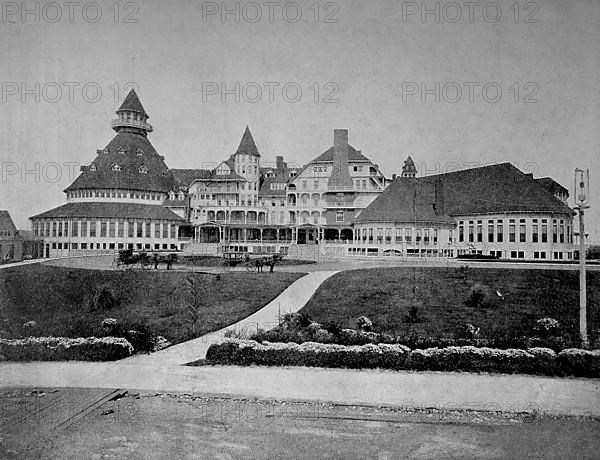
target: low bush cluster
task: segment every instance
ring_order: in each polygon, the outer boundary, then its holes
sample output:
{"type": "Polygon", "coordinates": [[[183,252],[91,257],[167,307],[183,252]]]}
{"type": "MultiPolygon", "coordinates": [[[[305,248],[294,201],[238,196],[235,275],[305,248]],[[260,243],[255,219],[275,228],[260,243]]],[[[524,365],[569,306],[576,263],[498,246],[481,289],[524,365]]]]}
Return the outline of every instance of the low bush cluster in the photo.
{"type": "Polygon", "coordinates": [[[109,361],[121,359],[132,355],[134,350],[132,345],[126,340],[122,338],[112,337],[67,338],[61,337],[31,337],[23,339],[0,339],[0,354],[5,360],[12,361],[62,361],[69,360],[92,361],[109,361]]]}
{"type": "Polygon", "coordinates": [[[546,348],[514,349],[499,349],[471,346],[418,349],[412,350],[404,345],[384,343],[348,346],[310,342],[299,343],[260,343],[250,340],[228,339],[222,343],[211,345],[205,358],[212,364],[323,367],[368,369],[375,368],[401,370],[432,371],[462,371],[466,372],[517,373],[558,376],[600,377],[600,350],[591,351],[576,349],[567,349],[558,353],[546,348]]]}

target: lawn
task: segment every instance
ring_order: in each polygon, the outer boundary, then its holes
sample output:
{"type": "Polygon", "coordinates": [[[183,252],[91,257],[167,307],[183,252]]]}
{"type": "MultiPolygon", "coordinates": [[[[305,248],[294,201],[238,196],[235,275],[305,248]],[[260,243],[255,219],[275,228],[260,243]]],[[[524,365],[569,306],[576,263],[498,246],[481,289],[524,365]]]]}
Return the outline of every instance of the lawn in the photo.
{"type": "Polygon", "coordinates": [[[9,338],[24,336],[59,336],[72,337],[89,336],[98,332],[103,319],[111,317],[134,329],[142,324],[156,334],[164,336],[173,343],[178,343],[237,322],[255,312],[274,298],[303,274],[277,272],[272,274],[228,273],[221,275],[219,280],[215,275],[160,271],[101,271],[48,266],[36,264],[0,271],[0,337],[9,338]],[[186,279],[191,277],[195,279],[201,305],[200,314],[193,334],[188,307],[190,290],[186,279]],[[111,309],[93,307],[93,300],[103,290],[110,292],[115,302],[111,309]],[[24,327],[24,322],[35,321],[36,325],[32,327],[24,327]]]}
{"type": "MultiPolygon", "coordinates": [[[[468,323],[480,328],[480,335],[487,338],[496,335],[530,335],[536,320],[545,317],[557,319],[566,333],[577,334],[579,321],[579,302],[578,271],[497,269],[419,268],[397,268],[365,269],[342,272],[327,280],[317,291],[302,311],[309,314],[313,320],[324,324],[330,321],[339,323],[344,327],[356,328],[355,320],[363,314],[372,320],[375,331],[403,335],[412,333],[429,336],[453,336],[460,327],[468,323]],[[409,309],[413,306],[418,307],[417,322],[410,320],[409,309]]],[[[588,272],[588,330],[600,329],[600,272],[588,272]]]]}

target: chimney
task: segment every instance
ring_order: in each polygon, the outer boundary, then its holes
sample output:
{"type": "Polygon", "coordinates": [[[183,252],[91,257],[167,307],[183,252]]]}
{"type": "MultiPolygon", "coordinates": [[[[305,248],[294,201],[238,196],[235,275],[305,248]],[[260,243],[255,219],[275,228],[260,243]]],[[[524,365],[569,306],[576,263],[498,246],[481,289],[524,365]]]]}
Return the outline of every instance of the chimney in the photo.
{"type": "Polygon", "coordinates": [[[276,156],[276,168],[278,172],[283,171],[281,170],[285,169],[283,158],[285,158],[282,156],[276,156]]]}
{"type": "Polygon", "coordinates": [[[333,159],[333,171],[329,183],[330,188],[337,189],[352,188],[354,184],[350,176],[348,168],[348,130],[344,129],[334,129],[334,136],[333,159]]]}

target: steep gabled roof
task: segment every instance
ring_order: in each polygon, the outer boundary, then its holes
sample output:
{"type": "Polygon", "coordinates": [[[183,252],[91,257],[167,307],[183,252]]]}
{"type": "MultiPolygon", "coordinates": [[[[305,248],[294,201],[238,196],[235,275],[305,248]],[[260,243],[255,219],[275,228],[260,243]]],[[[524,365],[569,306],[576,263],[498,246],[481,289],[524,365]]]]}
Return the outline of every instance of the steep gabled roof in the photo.
{"type": "Polygon", "coordinates": [[[446,211],[450,215],[464,215],[477,214],[533,212],[568,214],[573,214],[572,210],[538,182],[530,175],[525,174],[510,163],[502,163],[443,174],[422,177],[417,180],[423,183],[434,183],[438,181],[442,184],[446,211]]]}
{"type": "Polygon", "coordinates": [[[142,114],[149,117],[141,103],[134,89],[131,89],[122,104],[116,112],[123,111],[134,111],[142,114]]]}
{"type": "Polygon", "coordinates": [[[15,232],[17,229],[8,211],[6,210],[0,210],[0,230],[5,231],[15,232]]]}
{"type": "MultiPolygon", "coordinates": [[[[370,162],[370,160],[366,157],[359,151],[355,149],[355,148],[348,144],[348,161],[359,161],[370,162]]],[[[322,162],[333,162],[334,147],[331,147],[316,158],[309,163],[322,162]]]]}
{"type": "Polygon", "coordinates": [[[184,220],[176,214],[165,207],[158,205],[152,205],[132,203],[108,202],[75,202],[69,203],[34,216],[30,219],[41,218],[106,218],[129,219],[150,219],[176,221],[184,220]]]}
{"type": "Polygon", "coordinates": [[[399,177],[386,188],[356,219],[357,223],[379,222],[400,223],[433,223],[450,225],[455,223],[451,217],[438,211],[443,211],[436,207],[435,185],[419,181],[413,178],[403,178],[399,177]]]}
{"type": "Polygon", "coordinates": [[[247,154],[255,156],[260,156],[260,153],[259,153],[251,133],[247,125],[244,132],[240,143],[236,152],[236,154],[247,154]]]}
{"type": "Polygon", "coordinates": [[[173,179],[163,158],[156,151],[150,142],[145,136],[128,132],[117,133],[104,150],[100,151],[90,165],[86,167],[66,191],[80,189],[124,189],[160,192],[168,192],[173,186],[173,179]],[[118,165],[121,169],[117,171],[112,169],[114,165],[118,165]],[[142,166],[146,169],[147,173],[140,173],[142,166]]]}

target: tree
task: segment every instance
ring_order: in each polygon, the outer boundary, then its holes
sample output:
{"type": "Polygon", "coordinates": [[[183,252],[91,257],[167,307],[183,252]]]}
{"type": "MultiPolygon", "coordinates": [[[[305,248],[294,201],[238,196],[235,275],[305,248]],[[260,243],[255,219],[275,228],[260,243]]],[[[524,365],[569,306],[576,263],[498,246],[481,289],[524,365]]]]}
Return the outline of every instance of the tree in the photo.
{"type": "Polygon", "coordinates": [[[202,299],[200,283],[199,279],[191,275],[186,278],[186,282],[188,290],[187,297],[188,301],[187,305],[187,309],[191,326],[191,330],[192,336],[196,337],[196,327],[202,313],[204,306],[202,299]]]}

